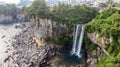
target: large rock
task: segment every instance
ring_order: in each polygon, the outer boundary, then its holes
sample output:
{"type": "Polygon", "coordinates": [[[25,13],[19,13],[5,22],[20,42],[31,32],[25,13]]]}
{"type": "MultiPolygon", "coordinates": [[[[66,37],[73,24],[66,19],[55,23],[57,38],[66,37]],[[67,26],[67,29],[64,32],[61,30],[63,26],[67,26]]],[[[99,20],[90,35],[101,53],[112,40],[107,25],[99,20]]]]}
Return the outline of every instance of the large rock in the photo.
{"type": "Polygon", "coordinates": [[[112,41],[112,39],[110,37],[109,39],[104,37],[98,37],[98,34],[96,33],[87,33],[88,38],[94,43],[99,45],[100,46],[104,47],[105,44],[113,42],[112,41]]]}

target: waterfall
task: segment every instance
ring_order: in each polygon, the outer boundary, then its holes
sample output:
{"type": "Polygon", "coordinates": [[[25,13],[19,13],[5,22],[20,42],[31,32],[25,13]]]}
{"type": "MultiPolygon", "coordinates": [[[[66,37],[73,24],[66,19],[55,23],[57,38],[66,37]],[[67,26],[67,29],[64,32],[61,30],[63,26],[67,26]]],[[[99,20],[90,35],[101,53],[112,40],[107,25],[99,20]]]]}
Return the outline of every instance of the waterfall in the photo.
{"type": "Polygon", "coordinates": [[[72,47],[72,53],[71,54],[73,55],[74,54],[77,55],[78,57],[81,57],[81,47],[82,47],[83,36],[84,37],[84,26],[83,25],[77,25],[75,30],[74,30],[74,34],[73,34],[73,47],[72,47]],[[79,37],[79,38],[78,38],[79,37]],[[79,39],[79,40],[78,40],[79,39]]]}
{"type": "Polygon", "coordinates": [[[82,26],[81,34],[80,34],[78,46],[77,52],[77,56],[80,57],[81,57],[81,53],[80,55],[81,51],[82,44],[84,33],[84,27],[82,26]]]}
{"type": "Polygon", "coordinates": [[[76,44],[77,46],[76,42],[77,44],[77,39],[78,33],[79,25],[77,25],[76,28],[75,34],[73,34],[74,37],[73,38],[74,40],[73,41],[72,54],[75,54],[76,52],[76,44]]]}

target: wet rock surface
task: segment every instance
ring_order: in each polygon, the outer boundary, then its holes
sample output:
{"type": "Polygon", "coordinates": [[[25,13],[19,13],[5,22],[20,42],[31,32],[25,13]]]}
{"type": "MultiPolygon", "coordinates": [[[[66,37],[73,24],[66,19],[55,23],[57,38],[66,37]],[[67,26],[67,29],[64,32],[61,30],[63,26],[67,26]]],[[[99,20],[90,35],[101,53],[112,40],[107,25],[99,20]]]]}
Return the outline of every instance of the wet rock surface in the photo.
{"type": "Polygon", "coordinates": [[[33,29],[32,29],[29,27],[27,27],[27,28],[20,33],[21,34],[15,35],[13,42],[12,40],[12,45],[11,47],[13,48],[8,48],[6,51],[7,54],[8,52],[8,56],[4,59],[3,63],[0,64],[0,67],[44,67],[48,65],[49,65],[49,59],[55,55],[57,50],[56,46],[49,45],[39,46],[38,46],[32,38],[34,36],[34,32],[33,29]]]}

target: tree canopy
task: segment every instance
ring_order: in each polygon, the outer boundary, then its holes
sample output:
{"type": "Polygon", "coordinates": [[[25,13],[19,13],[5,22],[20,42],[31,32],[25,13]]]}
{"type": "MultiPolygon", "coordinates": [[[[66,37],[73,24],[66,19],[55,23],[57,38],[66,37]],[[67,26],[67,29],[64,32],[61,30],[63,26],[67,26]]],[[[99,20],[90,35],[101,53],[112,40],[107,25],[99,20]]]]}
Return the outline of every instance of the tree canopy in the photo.
{"type": "Polygon", "coordinates": [[[31,18],[33,16],[40,18],[46,18],[48,9],[46,4],[45,1],[46,0],[34,0],[31,6],[29,6],[26,10],[26,15],[31,18]]]}
{"type": "Polygon", "coordinates": [[[92,20],[92,18],[94,18],[98,13],[97,9],[92,7],[90,7],[83,5],[82,6],[78,5],[72,6],[68,4],[62,3],[60,3],[52,7],[47,6],[44,0],[35,0],[32,4],[32,5],[27,8],[26,11],[26,15],[30,17],[31,18],[32,16],[41,18],[44,19],[42,18],[52,19],[52,20],[57,22],[57,24],[61,24],[70,25],[80,23],[86,23],[92,20]]]}

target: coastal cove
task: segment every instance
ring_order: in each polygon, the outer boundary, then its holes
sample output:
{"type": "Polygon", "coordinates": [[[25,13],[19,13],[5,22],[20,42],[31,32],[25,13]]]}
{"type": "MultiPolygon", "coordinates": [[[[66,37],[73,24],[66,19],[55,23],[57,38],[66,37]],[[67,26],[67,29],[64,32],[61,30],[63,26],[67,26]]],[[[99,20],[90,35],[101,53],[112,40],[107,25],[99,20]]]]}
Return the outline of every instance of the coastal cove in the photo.
{"type": "Polygon", "coordinates": [[[47,44],[42,46],[38,46],[37,44],[32,38],[34,35],[35,34],[31,31],[35,31],[29,27],[29,22],[26,23],[20,23],[8,25],[2,25],[0,26],[1,28],[1,49],[4,49],[0,51],[1,59],[0,66],[4,67],[13,66],[11,67],[18,66],[16,67],[23,66],[27,67],[32,66],[37,67],[39,65],[40,67],[43,66],[43,67],[46,66],[52,66],[52,67],[57,65],[62,66],[81,66],[81,60],[78,59],[81,59],[76,56],[72,56],[69,51],[65,52],[61,52],[61,48],[60,50],[59,46],[51,45],[52,44],[47,44]],[[14,33],[13,31],[14,29],[14,33]],[[3,40],[3,44],[2,42],[3,40]],[[38,62],[40,63],[37,63],[38,62]]]}
{"type": "Polygon", "coordinates": [[[85,4],[79,3],[75,3],[69,0],[69,4],[68,1],[67,2],[61,1],[60,2],[53,5],[48,5],[48,3],[44,0],[35,0],[28,6],[23,6],[15,4],[0,4],[0,67],[120,67],[120,3],[109,0],[105,2],[100,2],[97,6],[93,6],[92,2],[91,1],[89,2],[85,1],[85,4]]]}

